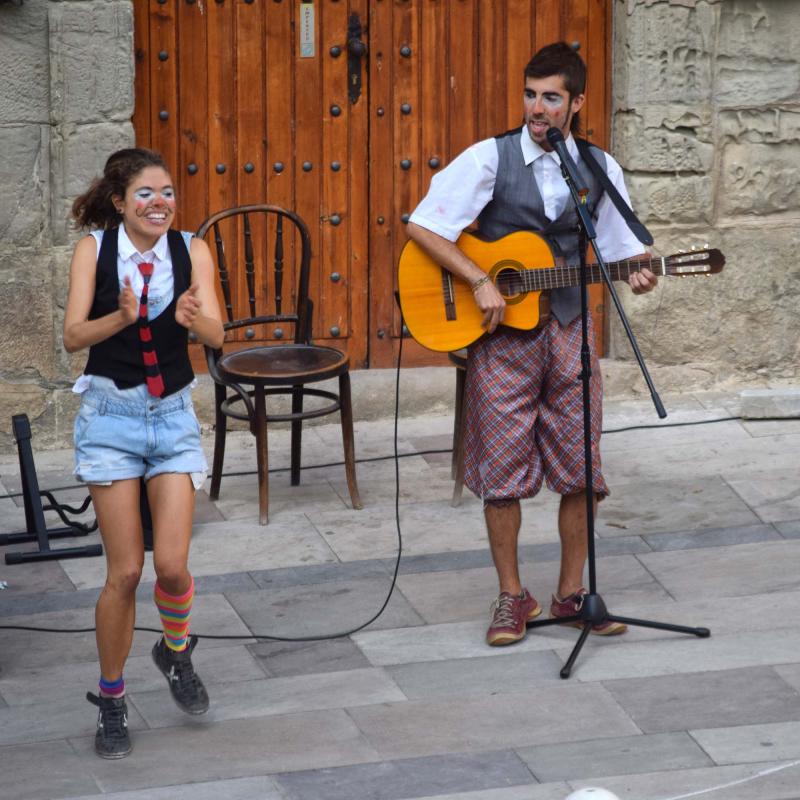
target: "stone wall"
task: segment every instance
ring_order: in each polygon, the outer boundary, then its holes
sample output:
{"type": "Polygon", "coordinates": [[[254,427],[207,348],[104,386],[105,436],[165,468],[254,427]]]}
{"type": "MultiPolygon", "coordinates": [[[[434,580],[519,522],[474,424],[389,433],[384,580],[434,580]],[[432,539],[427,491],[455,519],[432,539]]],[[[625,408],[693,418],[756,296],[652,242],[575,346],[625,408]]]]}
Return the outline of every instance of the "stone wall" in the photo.
{"type": "Polygon", "coordinates": [[[0,284],[3,313],[0,318],[0,452],[12,451],[11,415],[24,412],[31,418],[36,448],[68,443],[76,404],[69,388],[86,355],[70,358],[61,347],[61,331],[71,249],[76,235],[68,225],[70,202],[100,172],[107,154],[134,141],[130,120],[133,110],[133,20],[130,0],[60,0],[27,0],[21,5],[0,3],[0,284]]]}
{"type": "MultiPolygon", "coordinates": [[[[656,253],[665,255],[687,246],[709,244],[722,250],[727,260],[723,273],[709,278],[666,278],[652,295],[635,298],[625,289],[620,292],[640,346],[662,389],[713,387],[727,380],[754,384],[797,380],[800,349],[800,269],[796,256],[800,240],[800,55],[800,4],[791,0],[615,0],[613,130],[614,152],[625,169],[634,207],[656,238],[656,253]]],[[[612,310],[611,351],[614,358],[630,360],[633,353],[612,310]]]]}

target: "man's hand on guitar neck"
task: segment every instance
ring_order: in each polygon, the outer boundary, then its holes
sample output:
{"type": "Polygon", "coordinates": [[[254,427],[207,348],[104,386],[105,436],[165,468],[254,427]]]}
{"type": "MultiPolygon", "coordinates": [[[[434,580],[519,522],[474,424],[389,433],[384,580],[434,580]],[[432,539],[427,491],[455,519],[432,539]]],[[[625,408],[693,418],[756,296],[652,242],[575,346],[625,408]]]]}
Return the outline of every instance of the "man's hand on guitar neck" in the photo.
{"type": "Polygon", "coordinates": [[[635,271],[630,274],[628,282],[634,294],[643,294],[651,291],[657,285],[658,281],[657,276],[652,273],[649,269],[643,267],[640,271],[635,271]]]}

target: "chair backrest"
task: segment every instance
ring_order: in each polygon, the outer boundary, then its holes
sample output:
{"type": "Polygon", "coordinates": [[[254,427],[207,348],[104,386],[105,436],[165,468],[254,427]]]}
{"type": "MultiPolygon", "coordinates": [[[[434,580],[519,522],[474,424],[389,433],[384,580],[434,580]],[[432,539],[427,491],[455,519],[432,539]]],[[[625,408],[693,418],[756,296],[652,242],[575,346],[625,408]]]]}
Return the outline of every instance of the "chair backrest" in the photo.
{"type": "Polygon", "coordinates": [[[311,337],[312,303],[309,297],[311,243],[307,226],[297,214],[284,208],[265,204],[253,204],[229,208],[211,215],[199,227],[197,237],[213,239],[207,242],[215,255],[224,306],[224,327],[226,331],[244,330],[244,340],[256,339],[256,328],[270,330],[272,338],[281,339],[285,337],[284,324],[293,327],[291,340],[298,344],[309,342],[311,337]]]}

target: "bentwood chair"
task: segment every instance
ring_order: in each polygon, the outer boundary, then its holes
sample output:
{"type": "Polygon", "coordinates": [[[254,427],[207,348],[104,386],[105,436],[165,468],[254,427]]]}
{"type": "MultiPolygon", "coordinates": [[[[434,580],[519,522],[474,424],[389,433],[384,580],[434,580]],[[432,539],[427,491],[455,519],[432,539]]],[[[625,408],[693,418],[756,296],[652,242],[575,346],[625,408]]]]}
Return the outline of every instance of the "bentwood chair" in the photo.
{"type": "Polygon", "coordinates": [[[261,204],[233,207],[214,214],[203,222],[196,235],[209,238],[216,260],[224,305],[225,342],[221,349],[205,348],[209,372],[215,383],[215,439],[210,498],[218,499],[222,475],[228,418],[246,421],[256,440],[260,524],[267,525],[269,504],[268,459],[268,427],[273,422],[289,422],[291,427],[290,484],[295,487],[300,481],[302,422],[340,411],[347,483],[353,508],[362,508],[356,480],[353,429],[348,356],[339,350],[311,343],[313,306],[309,293],[311,246],[307,226],[294,212],[272,205],[261,204]],[[285,394],[291,401],[276,409],[267,409],[267,398],[285,394]],[[338,392],[309,386],[333,378],[338,378],[338,392]]]}
{"type": "Polygon", "coordinates": [[[464,454],[463,449],[464,427],[464,408],[465,382],[467,363],[467,349],[448,352],[449,361],[456,367],[456,385],[451,470],[451,476],[454,481],[453,495],[451,501],[451,506],[456,507],[460,505],[463,491],[464,469],[464,454]]]}

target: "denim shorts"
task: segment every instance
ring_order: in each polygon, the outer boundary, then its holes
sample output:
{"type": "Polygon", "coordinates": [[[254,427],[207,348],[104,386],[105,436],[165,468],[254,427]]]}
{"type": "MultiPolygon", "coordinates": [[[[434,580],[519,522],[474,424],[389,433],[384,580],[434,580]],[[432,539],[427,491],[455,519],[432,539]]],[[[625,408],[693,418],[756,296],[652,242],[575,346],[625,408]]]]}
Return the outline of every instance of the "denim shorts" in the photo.
{"type": "Polygon", "coordinates": [[[200,428],[193,409],[190,387],[161,399],[150,396],[144,384],[128,389],[118,389],[112,380],[92,375],[90,386],[82,394],[81,405],[74,424],[75,464],[74,475],[86,484],[107,485],[114,481],[143,477],[147,480],[162,473],[185,473],[190,475],[195,489],[199,489],[205,479],[208,469],[200,438],[200,428]]]}

